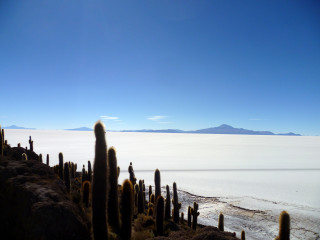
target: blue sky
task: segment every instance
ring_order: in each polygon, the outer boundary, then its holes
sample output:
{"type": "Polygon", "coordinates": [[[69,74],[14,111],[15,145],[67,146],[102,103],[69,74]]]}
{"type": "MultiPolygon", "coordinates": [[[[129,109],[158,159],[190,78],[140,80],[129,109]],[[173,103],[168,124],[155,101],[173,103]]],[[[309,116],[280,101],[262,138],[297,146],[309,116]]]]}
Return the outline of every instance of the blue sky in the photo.
{"type": "Polygon", "coordinates": [[[98,1],[66,0],[48,1],[39,0],[25,1],[2,0],[0,4],[0,62],[1,104],[0,122],[3,126],[14,125],[44,129],[63,129],[84,126],[91,127],[97,119],[103,119],[109,130],[132,129],[158,129],[177,128],[185,130],[193,130],[226,124],[256,130],[270,130],[277,133],[291,131],[307,135],[320,135],[320,1],[136,1],[98,1]]]}

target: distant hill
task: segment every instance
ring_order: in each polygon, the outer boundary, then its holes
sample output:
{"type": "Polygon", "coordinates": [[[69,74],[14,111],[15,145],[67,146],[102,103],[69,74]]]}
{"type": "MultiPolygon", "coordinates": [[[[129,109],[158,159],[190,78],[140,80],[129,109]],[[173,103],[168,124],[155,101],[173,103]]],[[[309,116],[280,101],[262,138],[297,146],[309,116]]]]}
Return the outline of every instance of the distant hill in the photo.
{"type": "Polygon", "coordinates": [[[231,126],[226,124],[222,124],[221,126],[203,129],[196,130],[194,131],[185,131],[177,129],[156,130],[124,130],[120,132],[145,132],[166,133],[188,133],[209,134],[231,134],[250,135],[273,135],[294,136],[301,136],[300,134],[296,134],[291,132],[289,133],[284,133],[276,134],[270,131],[257,131],[240,128],[235,128],[231,126]]]}
{"type": "Polygon", "coordinates": [[[3,127],[3,129],[22,129],[35,130],[35,128],[27,128],[14,125],[10,125],[12,126],[3,127]]]}
{"type": "Polygon", "coordinates": [[[85,127],[82,127],[78,128],[70,129],[66,129],[64,130],[73,131],[93,131],[93,129],[85,127]]]}

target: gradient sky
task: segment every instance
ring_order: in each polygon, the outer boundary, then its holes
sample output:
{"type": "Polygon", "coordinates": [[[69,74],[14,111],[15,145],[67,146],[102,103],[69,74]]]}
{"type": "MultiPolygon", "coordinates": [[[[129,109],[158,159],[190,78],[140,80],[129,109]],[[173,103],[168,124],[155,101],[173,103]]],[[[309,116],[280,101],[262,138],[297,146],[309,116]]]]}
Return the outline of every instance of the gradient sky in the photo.
{"type": "Polygon", "coordinates": [[[92,127],[96,120],[103,119],[108,130],[133,129],[160,129],[177,128],[185,130],[193,130],[226,124],[256,130],[269,130],[276,133],[292,131],[306,135],[320,135],[320,1],[314,1],[163,1],[106,1],[60,0],[50,1],[36,0],[24,1],[0,0],[0,99],[1,103],[0,122],[3,126],[16,125],[41,129],[61,129],[85,126],[92,127]]]}

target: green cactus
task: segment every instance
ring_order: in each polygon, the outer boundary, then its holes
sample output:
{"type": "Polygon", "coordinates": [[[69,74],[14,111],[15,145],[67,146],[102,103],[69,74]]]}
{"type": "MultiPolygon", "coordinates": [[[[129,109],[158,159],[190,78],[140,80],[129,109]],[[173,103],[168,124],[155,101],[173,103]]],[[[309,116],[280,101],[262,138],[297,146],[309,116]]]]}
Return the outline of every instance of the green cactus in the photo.
{"type": "Polygon", "coordinates": [[[42,163],[43,163],[43,161],[42,154],[39,154],[39,162],[42,163]]]}
{"type": "Polygon", "coordinates": [[[26,153],[23,153],[22,156],[22,160],[27,161],[27,157],[26,153]]]}
{"type": "Polygon", "coordinates": [[[92,170],[91,163],[92,162],[88,161],[88,171],[87,180],[91,182],[92,180],[92,170]]]}
{"type": "Polygon", "coordinates": [[[139,180],[139,188],[138,203],[138,213],[144,213],[144,208],[143,193],[143,185],[142,180],[139,180]]]}
{"type": "Polygon", "coordinates": [[[29,139],[30,151],[33,151],[33,142],[31,138],[31,136],[29,136],[29,139]]]}
{"type": "Polygon", "coordinates": [[[47,154],[46,159],[46,165],[49,166],[49,154],[47,154]]]}
{"type": "Polygon", "coordinates": [[[166,194],[165,209],[165,219],[167,220],[171,218],[171,207],[170,192],[169,187],[170,186],[166,185],[166,194]]]}
{"type": "Polygon", "coordinates": [[[162,236],[164,227],[163,229],[164,215],[164,199],[160,194],[158,198],[157,197],[156,210],[156,232],[158,236],[162,236]]]}
{"type": "Polygon", "coordinates": [[[220,231],[224,231],[224,216],[221,212],[219,215],[218,228],[220,231]]]}
{"type": "Polygon", "coordinates": [[[89,197],[90,189],[91,185],[89,181],[85,181],[82,186],[83,190],[82,189],[83,195],[83,202],[86,208],[90,207],[89,206],[89,197]]]}
{"type": "Polygon", "coordinates": [[[282,211],[279,218],[279,234],[277,238],[279,240],[290,240],[290,216],[286,211],[282,211]]]}
{"type": "Polygon", "coordinates": [[[173,186],[173,201],[172,199],[173,207],[173,219],[175,223],[179,223],[179,210],[181,207],[181,203],[178,202],[178,196],[176,183],[174,181],[173,186]]]}
{"type": "Polygon", "coordinates": [[[121,204],[122,208],[121,217],[121,231],[120,233],[123,240],[127,240],[131,239],[131,235],[132,217],[133,211],[132,206],[133,198],[132,194],[133,192],[132,185],[131,181],[127,180],[125,180],[122,186],[121,204]]]}
{"type": "Polygon", "coordinates": [[[60,151],[59,156],[59,176],[62,181],[64,179],[63,174],[63,168],[64,164],[63,155],[60,151]]]}
{"type": "Polygon", "coordinates": [[[243,229],[241,232],[241,240],[245,240],[245,231],[243,229]]]}
{"type": "Polygon", "coordinates": [[[66,163],[64,165],[64,179],[66,187],[68,192],[70,192],[70,182],[71,184],[70,178],[70,174],[69,165],[70,164],[66,163]]]}
{"type": "Polygon", "coordinates": [[[196,230],[197,224],[197,218],[200,214],[198,211],[198,205],[195,201],[194,203],[194,207],[191,209],[192,219],[193,219],[192,223],[192,227],[195,231],[196,230]]]}
{"type": "Polygon", "coordinates": [[[107,146],[105,136],[105,130],[104,126],[102,122],[98,121],[95,125],[94,130],[96,139],[95,152],[95,156],[93,172],[92,193],[92,220],[94,239],[97,240],[104,239],[102,240],[108,239],[107,216],[107,182],[107,146]]]}
{"type": "Polygon", "coordinates": [[[188,226],[191,227],[191,214],[192,210],[191,206],[188,206],[188,226]]]}
{"type": "Polygon", "coordinates": [[[118,196],[118,174],[117,163],[116,152],[115,150],[112,146],[108,151],[108,163],[109,173],[108,177],[109,181],[109,186],[108,207],[108,218],[109,226],[112,228],[113,232],[118,233],[120,229],[119,209],[118,196]]]}

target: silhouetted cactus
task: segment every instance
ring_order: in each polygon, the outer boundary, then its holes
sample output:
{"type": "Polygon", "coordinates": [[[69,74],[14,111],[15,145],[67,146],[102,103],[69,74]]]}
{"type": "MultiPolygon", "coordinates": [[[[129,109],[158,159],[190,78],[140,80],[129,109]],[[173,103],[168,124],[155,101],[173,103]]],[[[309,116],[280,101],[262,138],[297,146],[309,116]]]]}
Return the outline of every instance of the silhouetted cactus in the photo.
{"type": "Polygon", "coordinates": [[[282,211],[279,218],[279,234],[277,238],[275,239],[280,240],[290,240],[290,216],[286,211],[282,211]]]}
{"type": "Polygon", "coordinates": [[[148,191],[149,196],[148,200],[150,203],[150,199],[152,192],[152,187],[153,186],[149,185],[149,193],[148,191]]]}
{"type": "Polygon", "coordinates": [[[109,225],[112,229],[114,233],[115,232],[118,233],[120,229],[119,208],[118,197],[118,175],[117,162],[116,153],[115,149],[112,147],[108,149],[108,157],[109,179],[109,185],[108,208],[108,219],[109,225]]]}
{"type": "Polygon", "coordinates": [[[184,224],[184,213],[182,211],[181,216],[180,223],[183,224],[184,224]]]}
{"type": "Polygon", "coordinates": [[[128,168],[128,171],[130,176],[130,180],[133,186],[136,184],[136,180],[132,164],[132,162],[130,162],[130,164],[128,168]]]}
{"type": "Polygon", "coordinates": [[[46,165],[49,166],[49,154],[47,154],[46,159],[46,165]]]}
{"type": "Polygon", "coordinates": [[[165,209],[165,217],[166,221],[168,219],[170,219],[171,215],[170,217],[171,213],[171,207],[170,192],[169,187],[170,186],[166,185],[166,194],[165,209]]]}
{"type": "Polygon", "coordinates": [[[142,180],[139,180],[139,188],[138,203],[138,213],[144,213],[144,208],[143,193],[143,187],[142,180]]]}
{"type": "Polygon", "coordinates": [[[191,209],[192,219],[193,219],[192,222],[192,227],[195,231],[196,230],[197,222],[197,217],[198,217],[200,213],[198,211],[198,205],[195,201],[194,203],[194,207],[191,209]]]}
{"type": "Polygon", "coordinates": [[[134,211],[138,211],[139,194],[139,188],[138,184],[135,184],[134,187],[134,209],[137,209],[134,211]]]}
{"type": "Polygon", "coordinates": [[[64,163],[63,159],[63,155],[60,151],[59,156],[59,175],[60,179],[64,180],[62,179],[64,179],[63,174],[63,169],[64,163]]]}
{"type": "Polygon", "coordinates": [[[156,212],[156,232],[158,236],[162,236],[163,235],[163,231],[164,213],[164,199],[160,194],[158,198],[157,197],[156,212]]]}
{"type": "Polygon", "coordinates": [[[70,174],[72,179],[76,178],[75,177],[75,165],[72,161],[71,163],[71,167],[70,174]]]}
{"type": "Polygon", "coordinates": [[[131,232],[132,216],[133,212],[132,205],[133,200],[132,191],[133,193],[132,185],[131,181],[127,180],[125,180],[122,186],[121,204],[122,208],[121,217],[121,231],[120,233],[123,240],[127,240],[131,238],[131,232]]]}
{"type": "Polygon", "coordinates": [[[155,197],[153,193],[152,193],[150,197],[150,201],[153,205],[155,202],[155,197]]]}
{"type": "Polygon", "coordinates": [[[142,180],[143,184],[143,199],[144,205],[146,203],[146,199],[145,188],[144,180],[142,180]]]}
{"type": "Polygon", "coordinates": [[[94,130],[96,139],[94,167],[92,189],[92,223],[93,227],[94,239],[97,240],[104,239],[102,240],[108,239],[107,218],[107,171],[107,146],[105,138],[105,130],[104,126],[102,122],[98,121],[95,125],[94,130]]]}
{"type": "Polygon", "coordinates": [[[120,167],[118,165],[117,170],[117,176],[119,179],[120,171],[120,167]]]}
{"type": "Polygon", "coordinates": [[[24,152],[22,155],[22,160],[27,161],[28,159],[27,160],[27,156],[24,152]]]}
{"type": "Polygon", "coordinates": [[[1,124],[0,126],[0,156],[3,156],[4,142],[2,134],[1,124]]]}
{"type": "Polygon", "coordinates": [[[71,183],[70,178],[70,174],[69,165],[70,164],[66,163],[64,165],[64,178],[66,187],[68,192],[70,192],[70,181],[71,183]]]}
{"type": "Polygon", "coordinates": [[[87,180],[91,182],[92,180],[92,170],[91,163],[92,162],[88,161],[88,171],[87,180]]]}
{"type": "Polygon", "coordinates": [[[224,216],[221,212],[219,215],[218,228],[220,231],[224,231],[224,216]]]}
{"type": "Polygon", "coordinates": [[[82,172],[82,179],[81,177],[82,181],[82,185],[83,183],[83,182],[87,180],[86,174],[85,165],[83,165],[82,172]]]}
{"type": "Polygon", "coordinates": [[[90,207],[89,206],[89,197],[90,189],[91,185],[89,181],[85,181],[82,186],[83,188],[82,193],[83,191],[83,202],[86,208],[90,207]]]}
{"type": "Polygon", "coordinates": [[[42,154],[39,154],[39,162],[42,163],[43,163],[43,161],[42,154]]]}
{"type": "Polygon", "coordinates": [[[245,231],[243,229],[241,232],[241,240],[245,240],[245,231]]]}
{"type": "Polygon", "coordinates": [[[173,219],[175,223],[179,223],[179,210],[181,207],[181,203],[178,202],[178,196],[176,183],[174,181],[173,186],[173,201],[172,199],[173,207],[173,219]]]}
{"type": "MultiPolygon", "coordinates": [[[[161,182],[160,173],[159,169],[156,169],[154,174],[155,190],[155,199],[157,200],[158,198],[161,194],[161,182]]],[[[157,201],[155,204],[155,209],[156,207],[157,201]]]]}
{"type": "Polygon", "coordinates": [[[188,206],[188,226],[191,227],[191,218],[192,214],[191,216],[192,209],[191,206],[188,206]]]}
{"type": "Polygon", "coordinates": [[[31,138],[31,136],[29,136],[29,139],[30,151],[33,151],[33,142],[31,138]]]}

